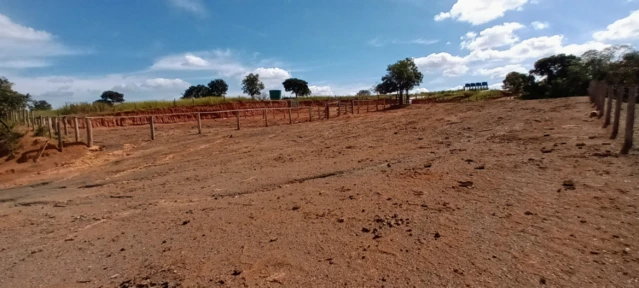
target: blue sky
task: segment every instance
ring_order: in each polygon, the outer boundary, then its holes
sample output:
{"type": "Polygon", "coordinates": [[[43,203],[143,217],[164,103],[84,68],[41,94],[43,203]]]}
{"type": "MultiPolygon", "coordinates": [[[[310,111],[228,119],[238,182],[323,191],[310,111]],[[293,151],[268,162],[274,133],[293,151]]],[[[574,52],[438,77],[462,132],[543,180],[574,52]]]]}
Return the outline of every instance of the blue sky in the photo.
{"type": "Polygon", "coordinates": [[[325,0],[90,0],[0,0],[0,74],[15,83],[15,89],[59,106],[66,102],[93,101],[105,90],[122,91],[128,101],[178,98],[189,85],[202,84],[217,78],[225,79],[229,85],[229,95],[241,95],[241,78],[248,73],[258,73],[269,89],[281,89],[281,82],[289,76],[308,80],[314,95],[347,95],[374,86],[384,74],[387,65],[408,57],[414,58],[425,77],[419,90],[442,90],[454,88],[467,82],[487,81],[497,87],[509,71],[528,71],[537,58],[558,53],[581,54],[590,49],[601,49],[614,44],[636,45],[639,41],[639,11],[639,0],[325,0]]]}

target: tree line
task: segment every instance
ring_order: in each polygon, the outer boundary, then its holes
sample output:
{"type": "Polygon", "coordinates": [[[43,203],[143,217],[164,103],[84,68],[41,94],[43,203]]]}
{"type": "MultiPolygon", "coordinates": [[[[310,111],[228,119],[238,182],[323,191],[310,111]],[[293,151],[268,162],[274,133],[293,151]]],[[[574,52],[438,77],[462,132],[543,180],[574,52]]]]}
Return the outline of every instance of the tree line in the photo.
{"type": "Polygon", "coordinates": [[[586,52],[580,57],[572,55],[560,54],[543,58],[536,61],[532,70],[527,73],[511,72],[507,74],[503,82],[502,89],[523,99],[533,99],[554,98],[586,95],[589,84],[591,80],[604,81],[612,85],[633,84],[637,79],[639,68],[639,52],[626,45],[610,46],[602,50],[591,50],[586,52]]]}
{"type": "MultiPolygon", "coordinates": [[[[222,79],[214,79],[206,85],[194,85],[187,88],[182,95],[183,99],[191,98],[212,97],[225,97],[228,91],[228,84],[222,79]]],[[[255,99],[262,94],[265,87],[264,83],[259,79],[259,74],[251,73],[246,75],[242,81],[242,92],[255,99]]],[[[308,85],[308,82],[304,80],[295,78],[290,78],[285,80],[282,84],[286,92],[292,92],[296,97],[301,96],[308,96],[312,93],[308,85]]]]}

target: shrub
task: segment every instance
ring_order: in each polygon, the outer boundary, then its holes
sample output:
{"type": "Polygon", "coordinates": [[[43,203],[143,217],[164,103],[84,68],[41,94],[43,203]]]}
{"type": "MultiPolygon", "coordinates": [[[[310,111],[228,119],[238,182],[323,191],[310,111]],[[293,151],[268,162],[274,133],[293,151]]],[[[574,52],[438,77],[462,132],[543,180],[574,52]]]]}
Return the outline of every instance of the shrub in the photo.
{"type": "Polygon", "coordinates": [[[44,126],[40,126],[37,128],[36,129],[34,133],[34,136],[43,137],[47,136],[49,131],[48,127],[44,126]]]}
{"type": "Polygon", "coordinates": [[[13,129],[9,130],[3,128],[0,132],[0,157],[4,157],[4,156],[12,154],[20,148],[20,140],[24,134],[18,132],[13,129]]]}

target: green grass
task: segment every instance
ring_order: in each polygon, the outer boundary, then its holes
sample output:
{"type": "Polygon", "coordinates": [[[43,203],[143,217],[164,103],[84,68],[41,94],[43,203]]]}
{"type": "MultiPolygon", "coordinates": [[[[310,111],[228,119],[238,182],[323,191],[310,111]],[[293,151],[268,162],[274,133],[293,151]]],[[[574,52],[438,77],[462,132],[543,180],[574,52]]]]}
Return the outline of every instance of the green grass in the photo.
{"type": "MultiPolygon", "coordinates": [[[[39,116],[87,115],[93,115],[108,114],[129,111],[142,111],[147,110],[178,107],[210,105],[225,103],[250,102],[257,101],[247,97],[205,97],[201,98],[151,101],[127,102],[111,106],[103,103],[91,103],[87,102],[71,103],[67,103],[58,109],[47,111],[36,111],[34,115],[39,116]]],[[[443,91],[412,94],[410,98],[425,98],[429,99],[434,98],[440,101],[444,101],[458,98],[462,98],[468,101],[479,101],[499,97],[502,93],[498,90],[467,91],[459,90],[457,91],[443,91]]],[[[380,98],[395,99],[395,95],[373,95],[369,96],[323,96],[301,97],[297,98],[298,101],[350,100],[358,99],[359,100],[372,100],[380,98]]]]}
{"type": "MultiPolygon", "coordinates": [[[[260,101],[245,97],[202,97],[204,98],[179,99],[168,101],[164,100],[131,102],[126,102],[112,106],[102,103],[91,103],[87,102],[73,103],[67,103],[58,109],[47,111],[35,111],[35,116],[45,116],[80,115],[85,115],[89,114],[93,115],[106,114],[129,111],[142,111],[146,110],[168,108],[190,106],[194,106],[211,105],[225,103],[247,102],[260,101]]],[[[340,100],[363,99],[377,99],[377,96],[369,96],[365,97],[357,96],[342,97],[330,96],[314,96],[312,97],[299,97],[298,101],[315,101],[334,100],[338,97],[340,100]]]]}

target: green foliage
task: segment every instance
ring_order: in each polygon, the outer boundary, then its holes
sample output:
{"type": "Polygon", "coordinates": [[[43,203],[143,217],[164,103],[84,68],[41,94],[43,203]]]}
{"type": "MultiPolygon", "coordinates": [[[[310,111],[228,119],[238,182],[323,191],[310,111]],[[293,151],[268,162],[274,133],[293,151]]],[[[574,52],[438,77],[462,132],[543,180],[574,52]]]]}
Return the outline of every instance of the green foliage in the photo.
{"type": "Polygon", "coordinates": [[[199,85],[195,86],[191,86],[184,91],[182,99],[191,98],[200,98],[212,95],[212,93],[209,88],[209,87],[202,85],[199,85]]]}
{"type": "Polygon", "coordinates": [[[593,80],[604,81],[611,83],[635,83],[639,74],[639,53],[633,50],[628,46],[623,45],[609,47],[600,51],[590,50],[579,57],[572,55],[559,54],[544,58],[538,60],[528,75],[512,72],[506,76],[503,87],[506,91],[516,94],[520,94],[522,99],[533,99],[565,97],[586,95],[589,82],[593,80]]]}
{"type": "Polygon", "coordinates": [[[33,100],[31,105],[30,108],[35,111],[44,111],[51,110],[53,109],[51,104],[44,100],[33,100]]]}
{"type": "Polygon", "coordinates": [[[284,87],[286,92],[292,92],[297,96],[295,97],[302,96],[307,96],[311,94],[311,92],[308,86],[308,82],[305,81],[300,79],[294,78],[289,78],[291,79],[287,79],[282,83],[284,87]]]}
{"type": "Polygon", "coordinates": [[[529,81],[529,76],[526,74],[515,72],[511,72],[506,75],[506,77],[503,82],[502,89],[512,94],[517,95],[521,95],[523,92],[525,87],[529,81]]]}
{"type": "Polygon", "coordinates": [[[382,78],[382,82],[380,89],[376,89],[381,94],[391,93],[397,91],[399,92],[399,98],[401,104],[408,102],[408,94],[411,89],[420,85],[423,80],[423,75],[410,57],[395,63],[387,67],[387,74],[382,78]],[[404,91],[406,92],[406,99],[402,96],[404,91]]]}
{"type": "Polygon", "coordinates": [[[48,135],[49,130],[48,127],[44,126],[39,126],[35,129],[34,134],[34,136],[40,137],[44,137],[48,135]]]}
{"type": "Polygon", "coordinates": [[[27,103],[31,100],[29,94],[23,95],[13,90],[13,83],[9,82],[6,78],[0,76],[0,116],[5,115],[11,111],[21,110],[27,108],[27,103]]]}
{"type": "Polygon", "coordinates": [[[4,129],[4,127],[0,127],[0,157],[4,157],[4,156],[12,154],[17,151],[20,147],[20,140],[24,135],[18,132],[12,127],[9,129],[4,129]]]}
{"type": "Polygon", "coordinates": [[[360,90],[357,94],[357,96],[371,96],[372,93],[368,90],[360,90]]]}
{"type": "Polygon", "coordinates": [[[228,86],[226,82],[224,80],[220,79],[215,79],[208,83],[209,95],[214,96],[219,96],[217,97],[225,96],[228,90],[228,86]]]}
{"type": "Polygon", "coordinates": [[[96,102],[108,104],[115,104],[124,102],[124,94],[114,91],[109,90],[103,92],[100,97],[101,99],[97,100],[96,102]]]}
{"type": "Polygon", "coordinates": [[[254,99],[256,95],[257,96],[261,94],[261,90],[265,88],[264,84],[259,80],[259,74],[255,74],[251,73],[245,77],[242,82],[242,87],[243,93],[248,94],[252,98],[254,99]]]}

